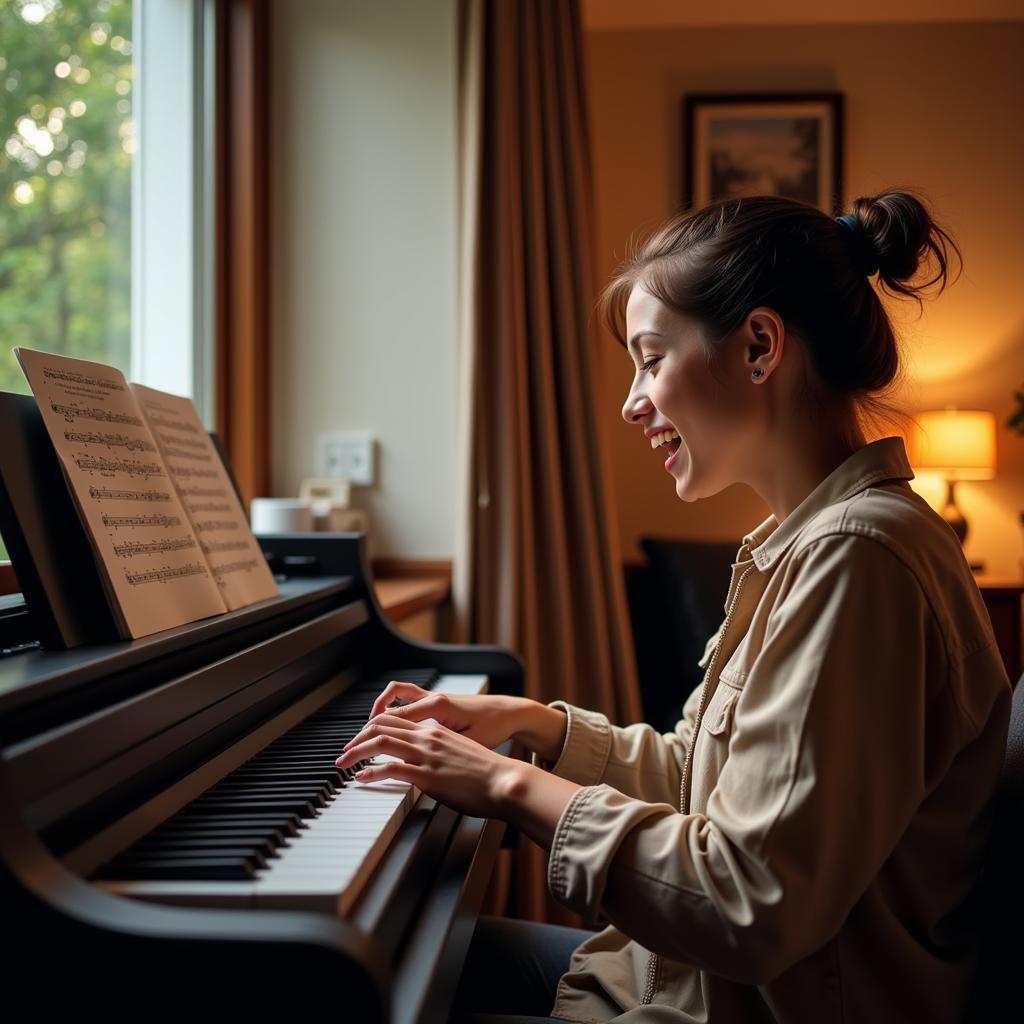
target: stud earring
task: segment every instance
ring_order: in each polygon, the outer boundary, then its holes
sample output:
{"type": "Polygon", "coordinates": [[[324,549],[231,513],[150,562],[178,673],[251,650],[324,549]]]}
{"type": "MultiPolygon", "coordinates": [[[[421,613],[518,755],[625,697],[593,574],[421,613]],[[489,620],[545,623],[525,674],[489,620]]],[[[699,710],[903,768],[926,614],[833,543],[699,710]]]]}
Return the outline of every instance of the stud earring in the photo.
{"type": "Polygon", "coordinates": [[[751,373],[751,377],[754,379],[760,379],[764,374],[764,369],[759,367],[754,369],[751,373]]]}

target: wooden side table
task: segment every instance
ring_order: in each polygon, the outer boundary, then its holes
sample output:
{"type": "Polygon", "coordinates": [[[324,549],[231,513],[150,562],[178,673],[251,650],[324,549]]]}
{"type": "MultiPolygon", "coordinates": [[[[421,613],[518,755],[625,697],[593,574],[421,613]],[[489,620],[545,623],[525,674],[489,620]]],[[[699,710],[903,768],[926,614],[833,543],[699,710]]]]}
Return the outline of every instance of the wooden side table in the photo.
{"type": "Polygon", "coordinates": [[[1024,579],[1016,579],[977,574],[975,578],[990,616],[998,646],[1012,684],[1016,684],[1022,673],[1022,595],[1024,591],[1024,579]]]}

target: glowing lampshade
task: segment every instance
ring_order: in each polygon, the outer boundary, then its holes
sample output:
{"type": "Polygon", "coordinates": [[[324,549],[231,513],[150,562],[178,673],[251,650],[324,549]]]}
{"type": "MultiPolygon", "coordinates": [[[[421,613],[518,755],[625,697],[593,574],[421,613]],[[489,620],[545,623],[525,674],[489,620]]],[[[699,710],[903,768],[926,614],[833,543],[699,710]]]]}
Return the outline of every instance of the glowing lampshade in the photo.
{"type": "Polygon", "coordinates": [[[916,469],[941,475],[948,480],[985,480],[994,478],[996,463],[995,417],[991,412],[947,409],[922,413],[917,416],[918,428],[912,447],[911,461],[916,469]]]}
{"type": "Polygon", "coordinates": [[[941,514],[963,543],[967,533],[967,523],[955,502],[955,483],[959,480],[985,480],[994,478],[996,465],[995,417],[991,412],[950,409],[925,412],[916,416],[917,426],[910,447],[910,461],[917,471],[939,474],[945,478],[947,486],[946,504],[941,514]]]}

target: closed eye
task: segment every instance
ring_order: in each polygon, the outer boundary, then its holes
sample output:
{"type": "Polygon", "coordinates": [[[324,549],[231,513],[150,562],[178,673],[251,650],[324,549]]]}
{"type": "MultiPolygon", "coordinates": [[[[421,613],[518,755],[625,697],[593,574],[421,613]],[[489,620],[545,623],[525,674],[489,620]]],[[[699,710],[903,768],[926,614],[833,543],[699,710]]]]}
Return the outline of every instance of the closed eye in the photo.
{"type": "Polygon", "coordinates": [[[648,371],[659,361],[660,357],[652,357],[643,363],[642,363],[640,368],[644,371],[648,371]]]}

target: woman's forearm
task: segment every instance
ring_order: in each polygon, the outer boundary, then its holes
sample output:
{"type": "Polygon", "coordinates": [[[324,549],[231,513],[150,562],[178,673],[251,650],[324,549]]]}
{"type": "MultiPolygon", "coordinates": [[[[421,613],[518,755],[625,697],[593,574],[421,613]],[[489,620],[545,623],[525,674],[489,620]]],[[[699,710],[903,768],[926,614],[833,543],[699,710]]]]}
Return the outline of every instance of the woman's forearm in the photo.
{"type": "Polygon", "coordinates": [[[556,762],[564,746],[567,724],[567,715],[562,711],[532,700],[524,700],[521,705],[517,708],[512,738],[537,754],[540,759],[550,763],[556,762]]]}
{"type": "Polygon", "coordinates": [[[496,795],[499,816],[518,828],[544,849],[550,849],[558,822],[570,800],[583,787],[527,763],[512,761],[501,774],[500,789],[496,795]]]}

